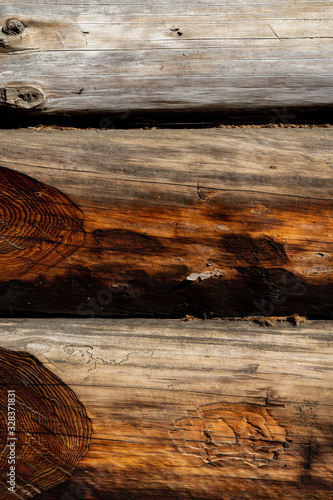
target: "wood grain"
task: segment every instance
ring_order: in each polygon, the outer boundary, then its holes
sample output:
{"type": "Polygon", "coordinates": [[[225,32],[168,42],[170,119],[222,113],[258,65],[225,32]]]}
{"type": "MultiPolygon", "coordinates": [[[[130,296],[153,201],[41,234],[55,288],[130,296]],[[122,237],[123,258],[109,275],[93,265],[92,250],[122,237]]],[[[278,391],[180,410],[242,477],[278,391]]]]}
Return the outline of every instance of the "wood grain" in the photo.
{"type": "Polygon", "coordinates": [[[332,435],[332,322],[309,322],[296,327],[286,323],[277,323],[267,329],[249,322],[153,320],[2,320],[0,326],[1,346],[32,354],[74,391],[85,406],[93,425],[93,436],[89,450],[68,483],[35,497],[44,500],[66,499],[107,500],[113,498],[120,500],[147,498],[227,500],[246,499],[332,499],[333,446],[332,435]]]}
{"type": "Polygon", "coordinates": [[[330,315],[332,311],[333,264],[332,247],[332,129],[225,129],[182,131],[74,131],[36,130],[4,131],[0,133],[0,166],[12,180],[24,178],[19,196],[15,190],[2,192],[3,207],[22,205],[24,200],[33,200],[14,214],[4,212],[3,236],[10,242],[10,223],[19,229],[26,244],[2,256],[12,260],[11,267],[6,263],[0,273],[0,305],[2,309],[77,314],[86,317],[100,315],[117,316],[140,315],[181,317],[187,314],[204,317],[243,315],[330,315]],[[36,199],[37,186],[44,187],[46,199],[36,199]],[[72,230],[61,230],[65,221],[72,230]],[[26,270],[27,254],[32,267],[26,270]],[[37,220],[43,213],[41,226],[37,220]],[[51,242],[47,234],[55,236],[51,242]]]}
{"type": "Polygon", "coordinates": [[[84,243],[84,232],[82,228],[82,213],[68,199],[56,190],[13,170],[0,167],[0,190],[1,194],[0,205],[0,250],[2,267],[0,271],[0,281],[12,280],[30,272],[35,273],[34,266],[43,263],[43,267],[51,267],[73,253],[84,243]]]}
{"type": "MultiPolygon", "coordinates": [[[[215,2],[188,0],[169,0],[148,5],[141,1],[102,3],[98,0],[86,0],[47,2],[13,1],[5,2],[0,2],[1,53],[0,87],[5,94],[27,86],[40,93],[41,99],[33,101],[2,99],[2,103],[21,109],[30,108],[41,113],[118,113],[150,111],[218,111],[246,109],[270,109],[272,121],[279,119],[275,107],[315,107],[332,105],[332,76],[331,65],[333,50],[332,38],[333,12],[331,0],[305,1],[275,0],[259,3],[252,0],[232,2],[221,0],[215,2]]],[[[285,122],[294,119],[286,113],[285,122]]]]}
{"type": "Polygon", "coordinates": [[[0,372],[1,376],[0,395],[0,414],[1,418],[0,441],[0,500],[30,498],[67,480],[71,475],[77,464],[87,451],[91,436],[91,425],[83,405],[77,399],[73,391],[34,357],[29,354],[0,348],[0,372]]]}

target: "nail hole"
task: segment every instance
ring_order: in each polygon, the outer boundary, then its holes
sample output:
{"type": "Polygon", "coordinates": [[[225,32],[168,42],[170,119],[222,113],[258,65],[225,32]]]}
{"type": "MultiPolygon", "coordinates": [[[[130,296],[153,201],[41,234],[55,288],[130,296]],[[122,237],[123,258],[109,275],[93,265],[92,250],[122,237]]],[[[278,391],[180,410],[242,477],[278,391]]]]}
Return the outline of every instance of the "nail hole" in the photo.
{"type": "Polygon", "coordinates": [[[171,29],[172,32],[176,32],[178,36],[182,36],[183,34],[180,30],[179,28],[175,28],[171,29]]]}

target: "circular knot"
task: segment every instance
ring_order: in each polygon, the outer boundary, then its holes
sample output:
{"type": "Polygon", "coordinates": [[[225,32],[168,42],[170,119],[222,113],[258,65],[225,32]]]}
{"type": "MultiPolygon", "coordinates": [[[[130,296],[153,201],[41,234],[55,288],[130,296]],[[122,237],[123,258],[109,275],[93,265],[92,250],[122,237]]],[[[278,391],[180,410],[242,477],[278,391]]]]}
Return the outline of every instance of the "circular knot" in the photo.
{"type": "Polygon", "coordinates": [[[25,28],[24,24],[20,21],[16,19],[10,19],[5,22],[2,28],[2,32],[8,36],[16,36],[22,33],[25,29],[25,28]]]}

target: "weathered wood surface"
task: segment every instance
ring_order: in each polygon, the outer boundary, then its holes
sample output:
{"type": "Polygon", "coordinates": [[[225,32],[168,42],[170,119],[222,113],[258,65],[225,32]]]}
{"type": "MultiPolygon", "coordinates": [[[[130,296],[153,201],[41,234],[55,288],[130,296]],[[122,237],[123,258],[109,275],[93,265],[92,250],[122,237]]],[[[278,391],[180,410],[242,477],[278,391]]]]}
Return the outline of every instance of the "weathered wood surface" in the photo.
{"type": "Polygon", "coordinates": [[[4,131],[0,133],[0,246],[1,256],[0,283],[0,305],[1,309],[77,314],[84,316],[105,315],[154,315],[180,317],[187,314],[203,316],[316,314],[331,315],[333,303],[332,163],[333,129],[225,129],[185,131],[74,131],[36,130],[4,131]]]}
{"type": "MultiPolygon", "coordinates": [[[[333,39],[333,8],[331,0],[314,1],[270,0],[259,3],[253,0],[219,1],[172,0],[156,1],[148,4],[139,0],[107,2],[96,0],[56,1],[0,1],[0,55],[1,59],[0,80],[0,102],[22,109],[35,109],[45,113],[71,112],[126,113],[136,111],[217,111],[265,108],[271,109],[272,121],[279,121],[281,117],[274,110],[276,106],[311,107],[333,105],[332,71],[333,39]]],[[[281,120],[292,121],[294,117],[287,114],[281,120]]]]}
{"type": "MultiPolygon", "coordinates": [[[[74,391],[85,408],[92,423],[92,438],[89,450],[68,482],[35,498],[45,500],[66,499],[106,500],[159,499],[205,499],[213,500],[260,499],[325,500],[333,498],[332,377],[332,352],[333,322],[308,322],[297,327],[284,322],[267,329],[247,322],[154,320],[26,320],[2,320],[0,324],[1,347],[32,354],[74,391]]],[[[46,434],[49,424],[44,421],[46,434]]]]}

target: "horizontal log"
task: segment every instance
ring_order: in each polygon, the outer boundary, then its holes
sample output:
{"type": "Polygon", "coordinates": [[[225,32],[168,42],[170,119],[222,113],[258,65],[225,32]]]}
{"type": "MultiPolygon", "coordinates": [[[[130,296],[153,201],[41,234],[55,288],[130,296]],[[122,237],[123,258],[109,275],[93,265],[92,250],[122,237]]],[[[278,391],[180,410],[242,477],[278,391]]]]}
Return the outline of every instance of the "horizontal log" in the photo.
{"type": "MultiPolygon", "coordinates": [[[[132,500],[142,498],[233,500],[241,498],[323,500],[332,499],[333,446],[332,435],[332,322],[309,322],[295,327],[282,322],[265,329],[249,322],[156,320],[48,320],[25,320],[2,320],[0,324],[1,348],[16,352],[15,370],[20,367],[20,360],[28,365],[28,355],[40,360],[16,375],[17,419],[23,411],[29,418],[17,420],[18,447],[26,433],[36,437],[38,431],[46,449],[54,450],[57,442],[76,443],[68,434],[68,428],[77,433],[86,412],[92,424],[92,434],[88,450],[67,482],[35,497],[39,500],[71,499],[104,500],[132,500]],[[65,400],[58,394],[69,395],[72,401],[62,428],[57,423],[66,409],[59,404],[65,400]],[[41,374],[48,371],[48,379],[59,379],[49,386],[49,395],[41,374]],[[76,396],[85,408],[75,418],[76,396]],[[39,416],[33,409],[38,402],[38,386],[41,384],[39,416]],[[58,403],[48,406],[51,399],[58,403]]],[[[43,477],[47,464],[42,457],[38,477],[43,477]]],[[[28,463],[32,448],[23,447],[25,459],[28,463]]],[[[52,462],[64,455],[64,447],[53,455],[52,462]]],[[[29,470],[26,477],[27,487],[34,474],[29,470]]],[[[6,365],[8,371],[13,354],[8,354],[6,365]]],[[[17,472],[23,464],[17,457],[17,472]]],[[[80,438],[86,436],[85,423],[80,438]]]]}
{"type": "Polygon", "coordinates": [[[303,315],[330,315],[333,307],[332,164],[333,130],[329,128],[305,129],[240,129],[225,128],[213,130],[88,131],[24,130],[0,132],[0,248],[1,254],[0,285],[0,307],[4,310],[17,310],[67,314],[121,316],[133,315],[182,317],[187,314],[196,316],[303,315]]]}
{"type": "MultiPolygon", "coordinates": [[[[331,0],[297,2],[297,7],[291,0],[258,2],[248,1],[228,2],[224,0],[216,2],[185,0],[170,0],[147,5],[140,1],[101,3],[97,0],[44,2],[11,1],[1,6],[0,37],[1,68],[0,73],[0,102],[13,108],[33,110],[43,113],[127,113],[147,111],[180,111],[201,110],[216,111],[270,108],[272,121],[282,121],[274,110],[277,106],[312,107],[333,105],[331,76],[333,12],[331,0]]],[[[296,118],[286,113],[282,120],[287,123],[296,118]]]]}

